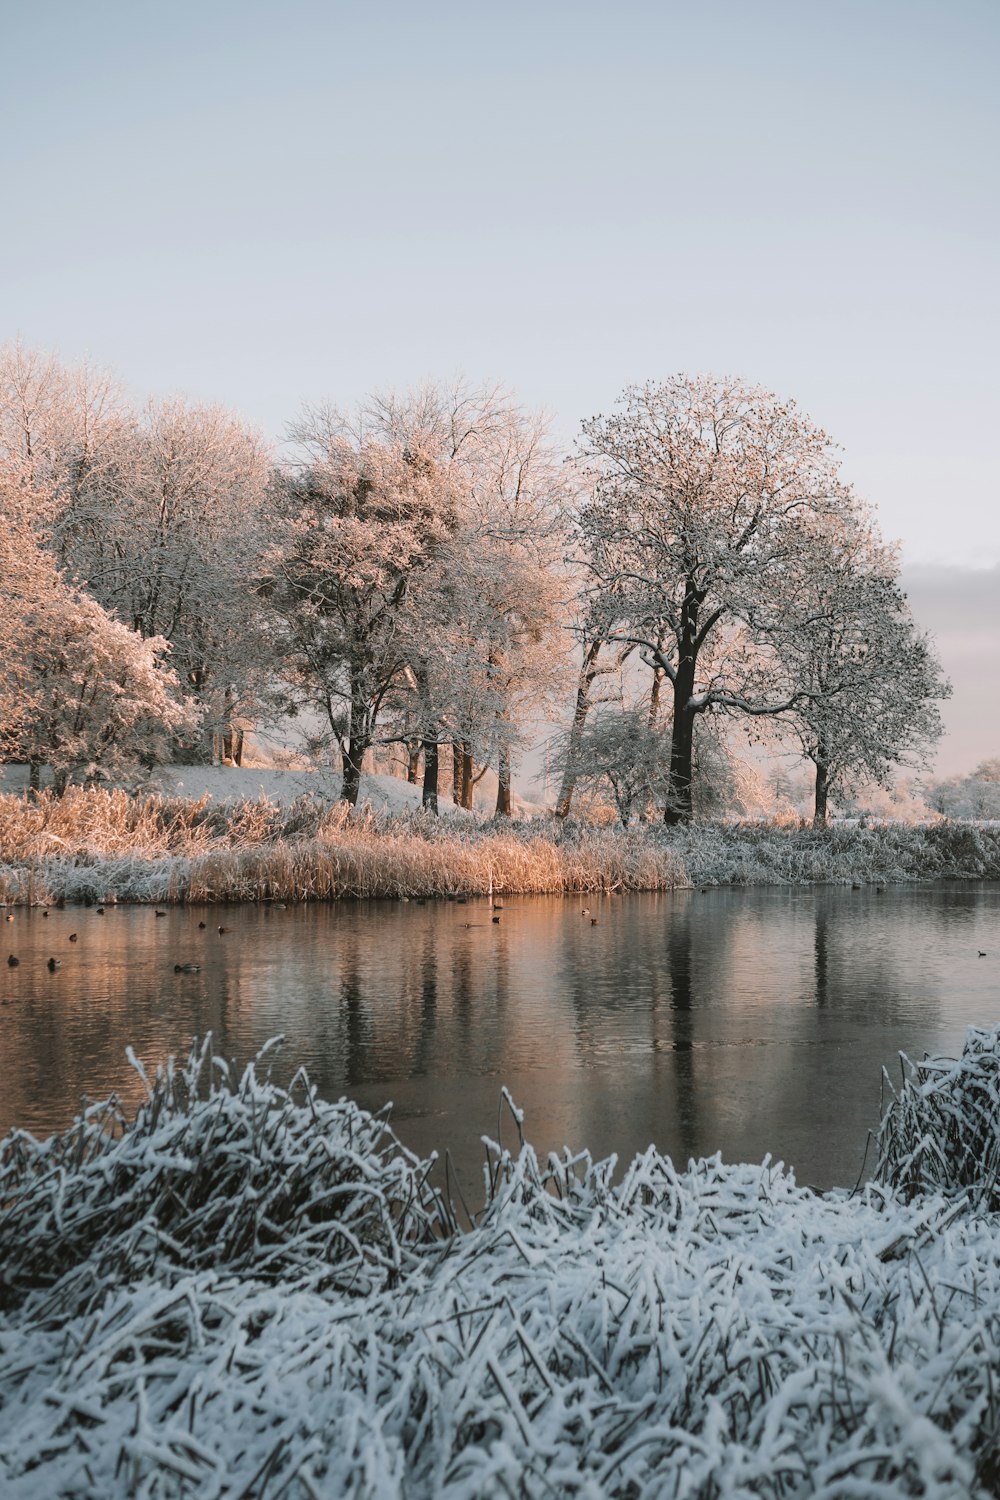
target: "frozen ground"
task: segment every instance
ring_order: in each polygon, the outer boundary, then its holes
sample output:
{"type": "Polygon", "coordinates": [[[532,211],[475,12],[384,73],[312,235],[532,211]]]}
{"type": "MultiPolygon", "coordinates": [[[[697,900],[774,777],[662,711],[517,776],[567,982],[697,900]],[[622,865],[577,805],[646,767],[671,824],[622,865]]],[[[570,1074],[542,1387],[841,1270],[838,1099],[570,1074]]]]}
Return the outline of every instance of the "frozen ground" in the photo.
{"type": "MultiPolygon", "coordinates": [[[[221,802],[265,797],[276,805],[287,805],[305,794],[316,795],[331,803],[340,799],[342,779],[339,773],[323,770],[217,766],[158,766],[140,789],[199,800],[206,796],[221,802]]],[[[417,811],[421,804],[421,789],[393,776],[363,774],[359,804],[396,814],[417,811]]],[[[0,792],[21,792],[28,786],[27,766],[0,766],[0,792]]],[[[479,788],[475,812],[489,815],[495,802],[495,780],[491,791],[479,788]]],[[[529,816],[544,809],[514,794],[514,814],[529,816]]],[[[444,816],[469,817],[460,809],[456,808],[449,795],[439,796],[439,812],[444,816]]]]}

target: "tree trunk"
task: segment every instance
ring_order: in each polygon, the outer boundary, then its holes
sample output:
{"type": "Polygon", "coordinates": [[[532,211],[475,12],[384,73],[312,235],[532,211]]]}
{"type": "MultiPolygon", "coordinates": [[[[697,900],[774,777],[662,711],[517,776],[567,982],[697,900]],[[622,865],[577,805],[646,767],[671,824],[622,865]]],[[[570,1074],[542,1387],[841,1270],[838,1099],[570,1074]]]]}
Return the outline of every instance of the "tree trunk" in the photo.
{"type": "Polygon", "coordinates": [[[829,768],[825,760],[818,757],[815,761],[816,772],[815,777],[814,808],[813,827],[818,828],[827,827],[829,782],[829,768]]]}
{"type": "Polygon", "coordinates": [[[462,771],[463,799],[461,805],[464,810],[473,810],[475,779],[471,748],[468,742],[463,742],[461,747],[462,757],[462,771]]]}
{"type": "Polygon", "coordinates": [[[438,798],[439,764],[439,747],[436,738],[425,738],[423,743],[424,765],[422,796],[422,807],[435,815],[439,813],[438,798]]]}
{"type": "Polygon", "coordinates": [[[693,755],[695,711],[692,705],[696,675],[699,595],[689,580],[688,590],[682,606],[676,675],[673,680],[673,716],[671,740],[670,785],[663,821],[670,827],[690,823],[693,812],[693,755]]]}
{"type": "Polygon", "coordinates": [[[363,699],[352,695],[348,740],[343,755],[343,772],[342,799],[352,807],[357,805],[364,757],[370,745],[370,736],[366,706],[363,699]]]}
{"type": "Polygon", "coordinates": [[[576,761],[580,738],[591,707],[590,691],[597,673],[597,661],[603,642],[594,640],[586,650],[578,682],[574,714],[569,734],[566,763],[554,811],[556,818],[565,819],[569,814],[577,778],[576,761]]]}
{"type": "Polygon", "coordinates": [[[465,783],[465,762],[463,756],[463,745],[459,742],[454,742],[452,748],[453,774],[453,804],[458,807],[464,807],[465,783]]]}
{"type": "Polygon", "coordinates": [[[229,723],[221,738],[220,759],[241,767],[244,743],[244,731],[229,723]]]}
{"type": "Polygon", "coordinates": [[[662,682],[665,675],[661,667],[653,667],[653,679],[650,692],[648,723],[650,730],[656,730],[658,726],[662,682]]]}
{"type": "Polygon", "coordinates": [[[499,753],[498,770],[498,788],[495,817],[510,817],[512,813],[512,802],[510,752],[506,746],[501,746],[499,753]]]}
{"type": "Polygon", "coordinates": [[[408,784],[417,785],[420,759],[420,743],[412,740],[407,746],[407,766],[406,779],[408,784]]]}
{"type": "Polygon", "coordinates": [[[670,788],[663,821],[670,827],[690,823],[693,811],[693,751],[694,713],[687,701],[680,703],[675,702],[673,728],[671,741],[670,788]]]}

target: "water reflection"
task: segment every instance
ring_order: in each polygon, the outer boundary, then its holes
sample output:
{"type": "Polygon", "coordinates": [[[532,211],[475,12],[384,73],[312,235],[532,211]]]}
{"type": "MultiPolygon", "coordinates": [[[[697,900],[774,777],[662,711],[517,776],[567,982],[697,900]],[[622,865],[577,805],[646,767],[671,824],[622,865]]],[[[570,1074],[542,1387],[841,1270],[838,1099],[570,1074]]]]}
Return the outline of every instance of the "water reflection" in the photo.
{"type": "Polygon", "coordinates": [[[3,933],[20,964],[0,971],[0,1130],[17,1124],[41,1132],[67,1125],[82,1093],[97,1099],[116,1089],[133,1108],[142,1090],[124,1055],[129,1043],[148,1066],[212,1029],[218,1051],[245,1061],[278,1031],[288,1038],[276,1071],[287,1076],[303,1062],[325,1096],[348,1094],[372,1109],[392,1099],[399,1133],[420,1152],[448,1145],[474,1197],[484,1134],[496,1136],[500,1085],[505,1083],[526,1112],[528,1136],[543,1153],[570,1144],[626,1159],[652,1142],[681,1160],[720,1149],[726,1157],[759,1160],[768,1152],[795,1165],[799,1178],[823,1186],[854,1181],[877,1106],[881,1066],[896,1067],[897,1051],[957,1050],[967,1024],[992,1025],[1000,1020],[997,886],[958,884],[938,888],[731,890],[589,900],[596,926],[573,900],[508,898],[498,925],[485,902],[235,909],[219,934],[217,913],[175,909],[158,921],[148,909],[18,913],[3,933]],[[198,963],[198,973],[174,974],[174,963],[198,963]],[[63,962],[55,974],[45,967],[50,954],[63,962]]]}

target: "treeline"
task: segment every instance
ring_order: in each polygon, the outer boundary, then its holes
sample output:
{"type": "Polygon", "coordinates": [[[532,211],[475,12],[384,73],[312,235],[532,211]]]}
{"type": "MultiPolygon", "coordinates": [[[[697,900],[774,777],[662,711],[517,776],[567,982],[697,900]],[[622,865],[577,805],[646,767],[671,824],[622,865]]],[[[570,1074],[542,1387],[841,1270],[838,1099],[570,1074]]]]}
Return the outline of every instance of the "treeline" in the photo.
{"type": "Polygon", "coordinates": [[[13,346],[0,351],[0,592],[4,635],[0,679],[0,752],[54,774],[57,789],[170,759],[239,761],[246,727],[301,714],[314,754],[341,762],[344,798],[352,804],[371,754],[395,746],[435,812],[445,756],[454,800],[471,807],[474,782],[491,766],[498,777],[497,813],[511,812],[511,758],[539,716],[568,722],[554,749],[561,784],[556,812],[565,817],[581,783],[603,788],[624,822],[655,814],[677,823],[710,806],[732,723],[797,745],[815,767],[817,820],[825,821],[828,797],[848,773],[883,780],[894,765],[912,763],[941,730],[936,702],[948,692],[929,641],[916,628],[898,582],[897,554],[881,538],[870,512],[840,479],[831,441],[791,404],[734,381],[682,377],[626,392],[614,416],[589,420],[571,458],[557,451],[544,422],[501,387],[443,384],[369,397],[353,413],[307,407],[290,427],[281,457],[232,413],[171,400],[134,408],[109,377],[13,346]]]}

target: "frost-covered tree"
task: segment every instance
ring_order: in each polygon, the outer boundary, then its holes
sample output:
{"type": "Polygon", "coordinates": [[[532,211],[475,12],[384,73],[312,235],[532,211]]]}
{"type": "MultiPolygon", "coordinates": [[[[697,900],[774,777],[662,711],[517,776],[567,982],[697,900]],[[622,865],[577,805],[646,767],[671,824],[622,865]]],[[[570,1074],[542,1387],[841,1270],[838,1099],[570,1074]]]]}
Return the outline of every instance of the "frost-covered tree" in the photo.
{"type": "MultiPolygon", "coordinates": [[[[555,816],[562,819],[569,817],[577,780],[581,742],[591,712],[602,703],[620,700],[622,668],[634,648],[631,644],[610,646],[592,618],[582,617],[573,628],[582,656],[578,672],[572,716],[566,733],[554,742],[558,762],[562,765],[561,779],[554,810],[555,816]]],[[[654,714],[651,723],[655,727],[656,719],[654,714]]]]}
{"type": "Polygon", "coordinates": [[[189,707],[179,701],[176,675],[165,665],[166,641],[143,639],[111,616],[85,592],[67,582],[31,535],[6,527],[0,540],[0,603],[5,621],[3,651],[0,661],[0,748],[7,757],[29,762],[35,780],[42,765],[52,768],[56,789],[62,790],[70,778],[97,779],[123,774],[158,757],[167,736],[191,730],[193,721],[189,707]]]}
{"type": "Polygon", "coordinates": [[[663,732],[651,727],[646,707],[642,705],[627,709],[606,708],[589,716],[581,726],[573,726],[555,739],[553,749],[566,768],[572,770],[574,783],[598,790],[610,790],[622,826],[626,828],[636,813],[646,814],[653,805],[661,804],[668,791],[670,778],[670,739],[663,732]]]}
{"type": "Polygon", "coordinates": [[[943,732],[938,702],[951,694],[929,638],[918,630],[897,578],[896,552],[879,539],[869,518],[859,515],[828,530],[824,547],[795,570],[794,605],[777,616],[765,605],[760,614],[767,638],[779,656],[793,706],[781,717],[791,725],[804,753],[814,766],[814,824],[825,825],[829,798],[849,773],[886,786],[894,767],[924,765],[929,749],[943,732]]]}
{"type": "Polygon", "coordinates": [[[110,376],[85,364],[74,367],[64,366],[55,357],[27,349],[19,342],[0,347],[0,467],[8,474],[17,471],[22,509],[41,537],[60,559],[61,529],[67,511],[79,501],[84,487],[111,457],[125,418],[122,398],[110,376]]]}
{"type": "Polygon", "coordinates": [[[584,422],[581,455],[591,474],[594,492],[580,507],[576,532],[593,608],[603,613],[607,640],[637,647],[644,661],[661,672],[671,700],[671,787],[665,815],[668,822],[686,822],[691,815],[695,719],[710,709],[753,716],[774,714],[790,706],[789,696],[763,670],[768,658],[750,624],[760,600],[785,601],[792,569],[822,549],[826,525],[856,503],[841,479],[830,439],[791,403],[735,380],[677,376],[662,384],[627,388],[616,413],[584,422]]]}
{"type": "Polygon", "coordinates": [[[450,479],[425,455],[397,444],[349,437],[334,416],[310,411],[293,432],[306,457],[287,477],[284,535],[266,559],[262,590],[276,622],[275,633],[288,706],[316,711],[342,750],[344,800],[356,804],[362,767],[389,692],[399,684],[411,660],[412,596],[456,526],[456,494],[450,479]]]}
{"type": "Polygon", "coordinates": [[[460,801],[471,806],[473,753],[491,758],[498,771],[498,814],[511,812],[511,752],[524,731],[525,720],[552,698],[567,650],[562,628],[568,586],[562,565],[564,514],[574,479],[551,440],[545,415],[524,410],[505,388],[460,381],[370,397],[365,409],[366,419],[385,438],[420,450],[451,476],[464,498],[460,523],[443,558],[433,614],[422,637],[428,646],[426,668],[417,673],[431,689],[426,701],[437,703],[437,740],[453,739],[460,801]]]}
{"type": "Polygon", "coordinates": [[[970,774],[931,782],[925,789],[926,800],[933,809],[947,818],[978,820],[1000,820],[1000,757],[982,761],[970,774]]]}
{"type": "Polygon", "coordinates": [[[170,642],[172,667],[197,706],[201,728],[191,752],[197,760],[211,759],[215,738],[231,734],[241,715],[253,712],[269,669],[252,585],[269,532],[269,489],[272,473],[268,452],[258,436],[222,408],[191,406],[180,400],[150,403],[142,414],[121,424],[75,493],[59,527],[60,557],[90,593],[144,639],[163,638],[170,642]]]}

